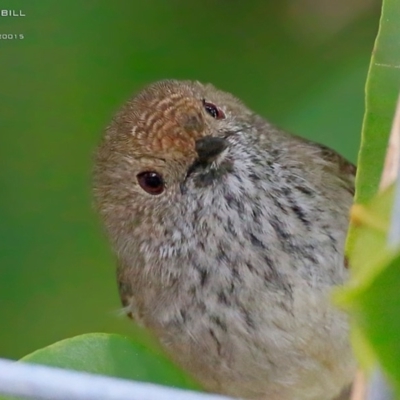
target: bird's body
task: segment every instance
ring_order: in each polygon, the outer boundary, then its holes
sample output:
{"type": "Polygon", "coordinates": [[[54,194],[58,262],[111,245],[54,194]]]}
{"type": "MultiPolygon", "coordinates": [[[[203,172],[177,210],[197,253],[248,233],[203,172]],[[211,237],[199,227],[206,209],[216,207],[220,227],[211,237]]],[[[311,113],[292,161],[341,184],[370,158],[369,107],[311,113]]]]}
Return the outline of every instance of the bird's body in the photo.
{"type": "Polygon", "coordinates": [[[355,370],[349,342],[346,316],[331,305],[329,297],[332,286],[343,284],[348,273],[344,265],[344,245],[353,193],[354,167],[333,151],[325,147],[282,132],[249,110],[232,96],[196,82],[165,81],[150,86],[128,103],[114,119],[98,152],[95,177],[95,191],[97,203],[118,258],[118,279],[123,305],[133,317],[153,331],[173,358],[196,377],[208,390],[253,400],[332,400],[350,383],[355,370]]]}

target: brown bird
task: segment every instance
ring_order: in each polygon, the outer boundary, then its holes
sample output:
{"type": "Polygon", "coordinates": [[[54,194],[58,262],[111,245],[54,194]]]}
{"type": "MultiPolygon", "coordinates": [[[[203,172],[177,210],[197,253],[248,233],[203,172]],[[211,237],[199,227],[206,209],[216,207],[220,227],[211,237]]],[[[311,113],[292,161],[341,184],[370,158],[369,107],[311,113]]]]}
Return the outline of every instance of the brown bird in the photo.
{"type": "Polygon", "coordinates": [[[355,167],[335,152],[323,146],[283,132],[250,110],[234,96],[198,82],[170,80],[152,84],[126,103],[112,121],[98,150],[95,169],[94,190],[97,205],[118,260],[118,283],[123,304],[127,313],[154,333],[174,359],[210,391],[253,400],[329,400],[337,398],[351,383],[356,367],[349,342],[347,316],[332,306],[329,297],[332,287],[344,283],[348,273],[344,263],[344,245],[348,224],[348,216],[353,197],[355,167]]]}

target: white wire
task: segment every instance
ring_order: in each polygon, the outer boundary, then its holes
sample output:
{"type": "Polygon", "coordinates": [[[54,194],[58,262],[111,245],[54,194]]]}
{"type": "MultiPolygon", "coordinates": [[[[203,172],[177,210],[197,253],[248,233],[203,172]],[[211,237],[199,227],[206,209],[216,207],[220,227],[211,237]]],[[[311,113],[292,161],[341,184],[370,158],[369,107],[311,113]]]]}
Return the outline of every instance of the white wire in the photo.
{"type": "Polygon", "coordinates": [[[394,400],[394,396],[393,391],[391,387],[386,380],[384,376],[380,367],[377,367],[373,372],[370,379],[367,390],[367,400],[394,400]]]}
{"type": "Polygon", "coordinates": [[[138,382],[75,371],[34,364],[17,362],[0,358],[0,394],[15,396],[38,400],[234,400],[227,397],[162,386],[154,384],[138,382]]]}
{"type": "Polygon", "coordinates": [[[395,191],[394,200],[392,211],[391,222],[389,232],[388,242],[389,246],[395,248],[400,246],[400,159],[398,165],[398,173],[396,179],[395,191]]]}

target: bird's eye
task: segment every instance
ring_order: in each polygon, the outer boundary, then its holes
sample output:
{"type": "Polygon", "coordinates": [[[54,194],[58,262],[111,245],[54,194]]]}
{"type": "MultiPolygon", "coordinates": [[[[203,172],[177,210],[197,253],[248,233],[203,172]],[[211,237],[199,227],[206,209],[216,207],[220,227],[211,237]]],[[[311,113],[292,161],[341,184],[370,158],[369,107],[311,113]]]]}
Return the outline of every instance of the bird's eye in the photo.
{"type": "Polygon", "coordinates": [[[203,105],[207,113],[213,117],[213,118],[218,120],[226,118],[225,117],[225,115],[222,110],[215,105],[209,102],[207,102],[204,98],[203,100],[203,105]]]}
{"type": "Polygon", "coordinates": [[[138,174],[137,179],[139,184],[143,190],[152,195],[159,195],[164,191],[165,185],[164,181],[162,177],[159,173],[152,171],[146,171],[138,174]]]}

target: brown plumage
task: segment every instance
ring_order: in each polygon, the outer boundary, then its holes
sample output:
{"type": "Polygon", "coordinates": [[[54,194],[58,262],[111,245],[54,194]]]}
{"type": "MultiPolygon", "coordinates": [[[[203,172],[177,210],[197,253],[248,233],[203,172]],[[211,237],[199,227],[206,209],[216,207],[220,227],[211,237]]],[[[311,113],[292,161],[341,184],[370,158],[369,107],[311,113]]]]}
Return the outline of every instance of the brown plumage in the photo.
{"type": "Polygon", "coordinates": [[[198,379],[208,390],[248,399],[267,400],[332,400],[351,383],[355,366],[348,339],[347,317],[332,306],[329,299],[331,287],[344,283],[348,273],[344,263],[344,244],[354,189],[355,167],[332,150],[281,131],[253,112],[231,95],[199,82],[164,81],[149,86],[130,100],[114,118],[107,130],[97,154],[94,185],[96,202],[118,260],[118,279],[121,298],[127,313],[154,332],[171,356],[198,379]]]}

